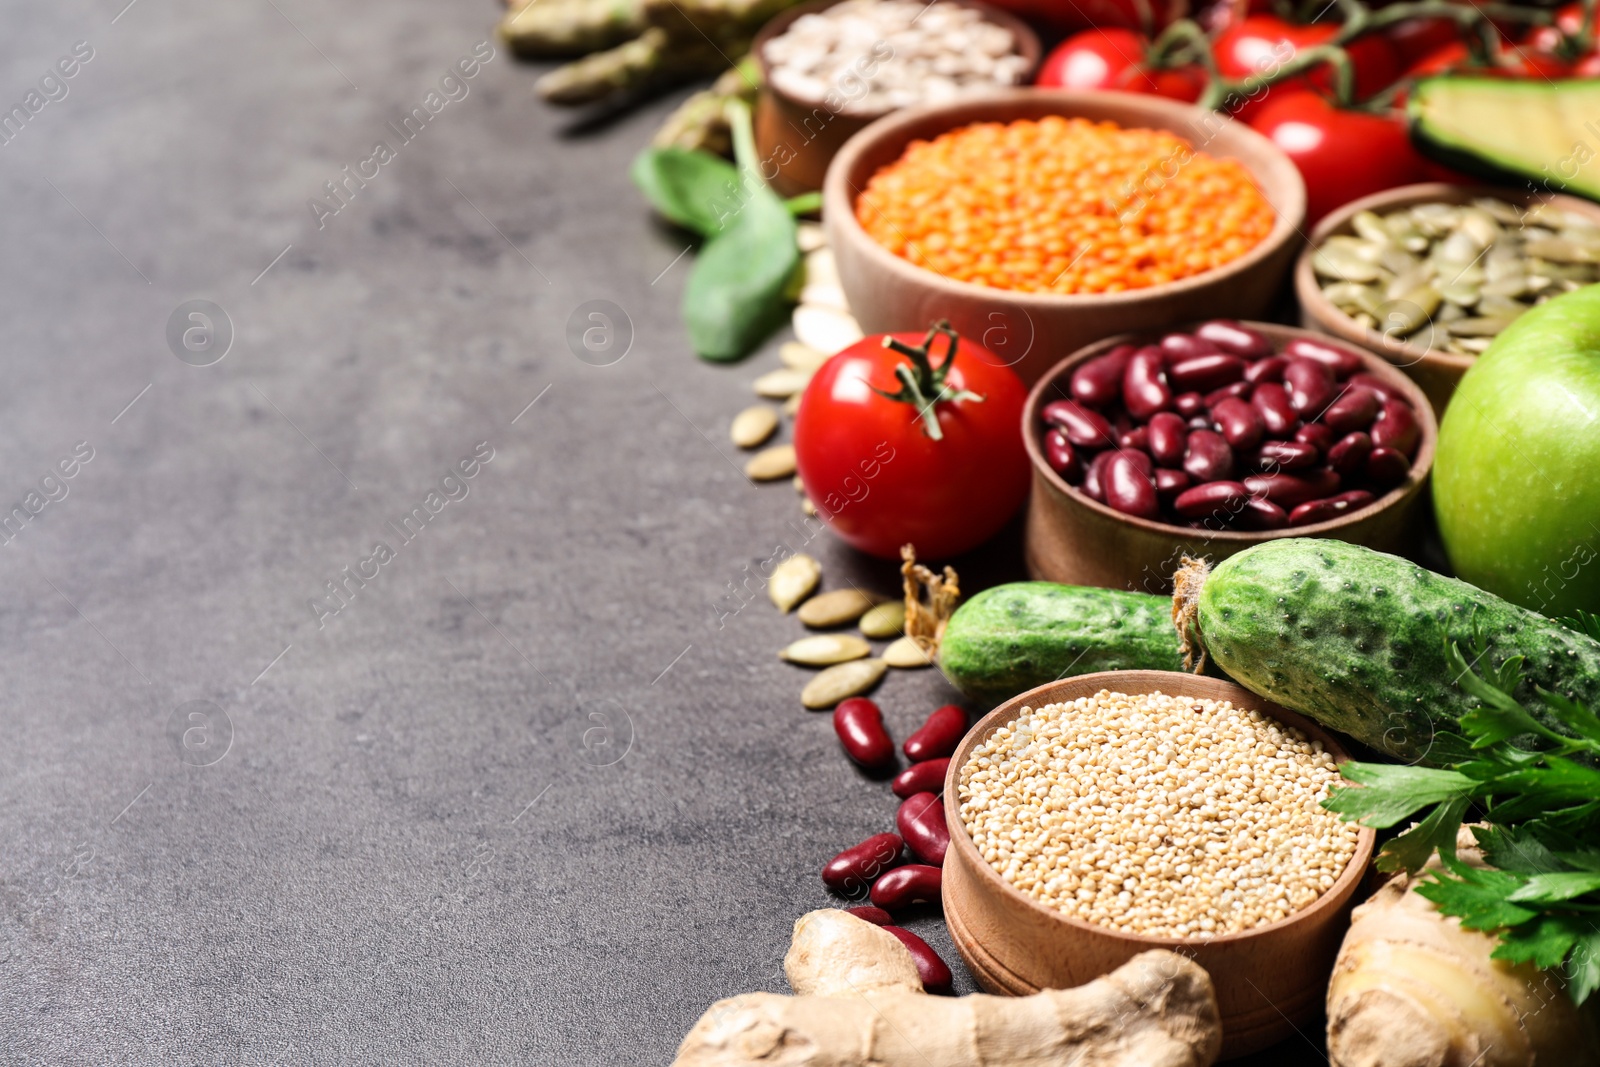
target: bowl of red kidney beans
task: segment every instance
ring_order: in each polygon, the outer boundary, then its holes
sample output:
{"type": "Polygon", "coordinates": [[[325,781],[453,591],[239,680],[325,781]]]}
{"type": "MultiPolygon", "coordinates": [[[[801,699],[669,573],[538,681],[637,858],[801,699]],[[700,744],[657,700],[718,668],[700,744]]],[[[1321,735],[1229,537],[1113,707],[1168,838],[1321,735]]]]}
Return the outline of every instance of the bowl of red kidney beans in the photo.
{"type": "Polygon", "coordinates": [[[1214,320],[1149,336],[1123,335],[1086,347],[1063,360],[1035,385],[1024,412],[1024,434],[1035,472],[1025,540],[1028,569],[1037,578],[1067,583],[1164,590],[1183,555],[1221,559],[1256,543],[1277,537],[1328,536],[1395,552],[1415,533],[1418,498],[1431,466],[1438,426],[1423,391],[1385,360],[1311,332],[1272,324],[1214,320]]]}

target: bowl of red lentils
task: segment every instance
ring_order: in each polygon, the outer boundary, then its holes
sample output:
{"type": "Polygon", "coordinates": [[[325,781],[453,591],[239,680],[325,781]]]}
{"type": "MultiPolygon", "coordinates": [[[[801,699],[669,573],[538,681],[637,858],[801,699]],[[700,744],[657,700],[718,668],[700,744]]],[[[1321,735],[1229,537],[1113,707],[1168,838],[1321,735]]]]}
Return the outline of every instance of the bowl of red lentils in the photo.
{"type": "Polygon", "coordinates": [[[1335,739],[1314,723],[1223,679],[1172,672],[1120,671],[1079,676],[1036,688],[1001,705],[970,730],[950,762],[944,796],[951,841],[943,871],[943,906],[953,941],[981,986],[996,994],[1027,995],[1044,988],[1070,988],[1111,971],[1142,951],[1160,947],[1188,956],[1207,970],[1214,983],[1223,1026],[1223,1059],[1243,1055],[1285,1039],[1317,1015],[1352,906],[1373,854],[1375,831],[1344,822],[1320,804],[1341,781],[1337,765],[1348,757],[1335,739]]]}
{"type": "Polygon", "coordinates": [[[1296,167],[1281,150],[1244,125],[1214,112],[1155,97],[1113,92],[1080,93],[1031,89],[1000,91],[897,112],[871,124],[850,139],[831,162],[824,185],[824,221],[851,311],[869,334],[943,318],[1012,365],[1029,384],[1067,353],[1108,335],[1210,317],[1262,318],[1285,287],[1305,212],[1305,188],[1296,167]]]}

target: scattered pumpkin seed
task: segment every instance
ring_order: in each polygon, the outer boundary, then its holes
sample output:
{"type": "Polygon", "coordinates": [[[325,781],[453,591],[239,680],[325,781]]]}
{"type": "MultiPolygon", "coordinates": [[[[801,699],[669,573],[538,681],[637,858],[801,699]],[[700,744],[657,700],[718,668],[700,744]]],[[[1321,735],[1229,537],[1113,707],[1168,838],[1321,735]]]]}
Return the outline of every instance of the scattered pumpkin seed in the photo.
{"type": "Polygon", "coordinates": [[[905,606],[903,600],[892,600],[877,605],[868,610],[861,618],[859,625],[864,636],[875,639],[884,639],[894,637],[902,633],[905,623],[905,606]]]}
{"type": "Polygon", "coordinates": [[[754,405],[735,415],[730,428],[730,438],[737,447],[748,449],[759,446],[772,436],[779,424],[778,413],[768,405],[754,405]]]}
{"type": "Polygon", "coordinates": [[[792,480],[792,484],[797,493],[804,493],[804,486],[803,481],[797,473],[792,480]]]}
{"type": "Polygon", "coordinates": [[[832,708],[844,699],[868,692],[881,681],[888,667],[884,659],[863,659],[827,667],[809,681],[802,691],[801,700],[806,708],[816,710],[832,708]]]}
{"type": "Polygon", "coordinates": [[[874,598],[858,589],[848,588],[822,593],[808,600],[799,610],[798,617],[803,624],[811,628],[820,629],[835,627],[855,622],[877,602],[874,598]]]}
{"type": "Polygon", "coordinates": [[[783,415],[793,418],[797,413],[804,393],[802,391],[794,394],[787,399],[782,408],[783,415]]]}
{"type": "Polygon", "coordinates": [[[818,305],[797,305],[792,315],[792,325],[798,341],[814,349],[833,354],[863,338],[861,327],[849,313],[818,305]]]}
{"type": "Polygon", "coordinates": [[[804,497],[801,504],[803,513],[809,517],[816,517],[818,514],[818,510],[815,504],[809,497],[804,497]]]}
{"type": "Polygon", "coordinates": [[[810,253],[826,246],[826,238],[824,229],[820,224],[808,221],[803,221],[797,224],[796,241],[799,250],[803,253],[810,253]]]}
{"type": "Polygon", "coordinates": [[[796,342],[785,342],[780,348],[779,354],[781,362],[787,367],[806,372],[813,372],[830,358],[828,354],[796,342]]]}
{"type": "Polygon", "coordinates": [[[822,667],[868,657],[872,647],[864,640],[851,634],[827,634],[810,636],[798,639],[779,652],[780,658],[802,665],[822,667]]]}
{"type": "Polygon", "coordinates": [[[745,464],[744,471],[747,477],[755,481],[772,481],[791,477],[796,472],[796,456],[793,444],[782,444],[767,448],[753,455],[745,464]]]}
{"type": "Polygon", "coordinates": [[[769,597],[778,609],[787,614],[814,592],[820,583],[821,567],[815,559],[803,553],[798,553],[780,562],[774,569],[767,586],[769,597]]]}
{"type": "Polygon", "coordinates": [[[887,646],[883,654],[883,659],[889,666],[901,669],[915,669],[930,666],[933,662],[926,652],[910,636],[903,636],[887,646]]]}
{"type": "Polygon", "coordinates": [[[811,373],[784,367],[759,376],[752,385],[757,395],[767,398],[784,400],[802,391],[810,379],[811,373]]]}

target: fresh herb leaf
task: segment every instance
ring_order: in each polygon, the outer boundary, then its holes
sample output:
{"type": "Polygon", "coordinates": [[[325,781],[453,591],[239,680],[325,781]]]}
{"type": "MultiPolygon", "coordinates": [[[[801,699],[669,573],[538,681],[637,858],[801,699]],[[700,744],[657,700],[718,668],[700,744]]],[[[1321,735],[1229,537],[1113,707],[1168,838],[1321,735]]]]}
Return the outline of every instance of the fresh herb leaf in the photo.
{"type": "Polygon", "coordinates": [[[1575,1002],[1581,1004],[1600,987],[1600,930],[1590,923],[1583,934],[1574,943],[1566,970],[1570,994],[1575,1002]]]}
{"type": "Polygon", "coordinates": [[[1600,891],[1600,873],[1588,872],[1563,872],[1532,874],[1525,883],[1506,898],[1515,903],[1527,903],[1546,904],[1567,901],[1591,892],[1600,891]]]}
{"type": "Polygon", "coordinates": [[[1469,929],[1491,931],[1518,925],[1537,917],[1538,911],[1508,902],[1508,896],[1523,884],[1520,877],[1509,873],[1473,867],[1456,860],[1444,859],[1447,872],[1436,872],[1430,880],[1417,887],[1416,892],[1437,905],[1443,913],[1459,917],[1463,926],[1469,929]]]}
{"type": "Polygon", "coordinates": [[[1345,821],[1361,821],[1363,825],[1378,828],[1393,826],[1422,808],[1463,797],[1471,797],[1477,783],[1471,778],[1456,771],[1396,765],[1351,762],[1340,765],[1341,775],[1364,788],[1335,788],[1321,806],[1345,815],[1345,821]]]}
{"type": "Polygon", "coordinates": [[[1538,687],[1537,693],[1554,716],[1564,725],[1570,728],[1581,737],[1587,740],[1600,743],[1600,717],[1565,696],[1538,687]]]}
{"type": "Polygon", "coordinates": [[[737,206],[741,186],[739,173],[731,163],[707,152],[677,148],[646,149],[636,158],[630,170],[630,177],[657,212],[670,221],[704,237],[710,237],[722,231],[731,206],[737,206]]]}
{"type": "Polygon", "coordinates": [[[819,212],[822,205],[822,195],[819,191],[802,194],[784,201],[785,208],[793,215],[798,216],[819,212]]]}
{"type": "Polygon", "coordinates": [[[1567,916],[1545,915],[1514,929],[1514,936],[1506,936],[1491,954],[1492,958],[1501,959],[1514,963],[1530,963],[1543,970],[1560,966],[1583,933],[1567,916]]]}
{"type": "Polygon", "coordinates": [[[1457,833],[1470,803],[1470,797],[1461,795],[1439,803],[1428,816],[1415,826],[1385,844],[1380,852],[1377,865],[1383,871],[1405,870],[1411,874],[1420,869],[1436,851],[1443,856],[1454,856],[1457,833]]]}
{"type": "Polygon", "coordinates": [[[1577,609],[1574,617],[1555,620],[1562,625],[1596,640],[1600,640],[1600,614],[1577,609]]]}
{"type": "Polygon", "coordinates": [[[1496,869],[1513,873],[1534,874],[1563,871],[1567,868],[1546,845],[1525,828],[1491,825],[1474,828],[1474,835],[1486,861],[1496,869]]]}

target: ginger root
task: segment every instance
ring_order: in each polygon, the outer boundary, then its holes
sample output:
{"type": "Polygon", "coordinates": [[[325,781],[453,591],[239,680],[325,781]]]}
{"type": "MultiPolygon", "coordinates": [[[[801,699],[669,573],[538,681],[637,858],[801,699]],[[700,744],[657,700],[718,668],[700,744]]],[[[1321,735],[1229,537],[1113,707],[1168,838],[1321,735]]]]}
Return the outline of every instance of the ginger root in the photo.
{"type": "Polygon", "coordinates": [[[713,1004],[682,1042],[673,1067],[1060,1067],[1208,1067],[1220,1051],[1221,1027],[1212,984],[1204,970],[1183,956],[1159,950],[1142,953],[1113,973],[1081,987],[1020,998],[974,995],[957,999],[925,995],[911,955],[891,933],[838,909],[811,912],[798,920],[784,968],[797,997],[752,992],[713,1004]]]}
{"type": "MultiPolygon", "coordinates": [[[[1327,996],[1328,1050],[1332,1067],[1595,1067],[1600,1064],[1600,1030],[1594,1009],[1574,1007],[1558,976],[1526,964],[1514,965],[1490,957],[1498,942],[1493,934],[1462,929],[1458,919],[1441,915],[1430,901],[1412,891],[1418,880],[1401,873],[1352,912],[1352,922],[1335,964],[1327,996]]],[[[1476,866],[1485,866],[1470,829],[1462,828],[1457,841],[1458,858],[1476,866]]],[[[1436,855],[1423,869],[1440,868],[1436,855]]]]}

